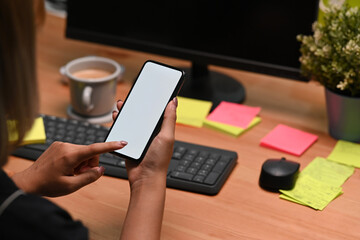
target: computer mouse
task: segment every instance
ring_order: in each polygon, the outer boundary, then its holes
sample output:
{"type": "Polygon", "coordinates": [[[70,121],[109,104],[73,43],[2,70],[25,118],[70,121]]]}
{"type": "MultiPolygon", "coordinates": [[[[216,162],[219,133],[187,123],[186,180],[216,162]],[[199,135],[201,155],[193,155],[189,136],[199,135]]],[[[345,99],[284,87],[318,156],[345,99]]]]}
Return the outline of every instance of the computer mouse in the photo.
{"type": "Polygon", "coordinates": [[[274,192],[278,192],[279,189],[288,190],[292,189],[294,186],[299,172],[300,164],[296,162],[287,160],[284,158],[279,159],[268,159],[263,163],[259,180],[259,184],[263,189],[274,192]]]}

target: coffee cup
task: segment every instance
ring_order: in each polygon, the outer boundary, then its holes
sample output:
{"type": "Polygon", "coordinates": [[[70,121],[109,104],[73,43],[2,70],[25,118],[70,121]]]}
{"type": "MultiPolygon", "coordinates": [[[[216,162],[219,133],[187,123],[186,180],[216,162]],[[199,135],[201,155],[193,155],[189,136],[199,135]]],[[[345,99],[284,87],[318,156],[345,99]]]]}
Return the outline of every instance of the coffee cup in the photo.
{"type": "Polygon", "coordinates": [[[111,115],[114,108],[116,93],[116,85],[122,71],[121,65],[111,59],[95,56],[88,56],[73,60],[66,64],[63,70],[63,72],[69,84],[71,101],[70,110],[68,108],[68,115],[74,118],[74,115],[80,118],[102,118],[111,115]]]}

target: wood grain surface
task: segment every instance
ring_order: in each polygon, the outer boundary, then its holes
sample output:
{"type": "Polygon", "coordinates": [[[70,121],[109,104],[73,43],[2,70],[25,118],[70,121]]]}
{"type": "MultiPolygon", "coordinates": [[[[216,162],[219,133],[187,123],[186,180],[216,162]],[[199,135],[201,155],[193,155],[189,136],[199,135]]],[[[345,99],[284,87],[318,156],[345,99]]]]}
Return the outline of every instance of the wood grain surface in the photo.
{"type": "MultiPolygon", "coordinates": [[[[239,157],[237,165],[219,194],[215,196],[207,196],[168,188],[162,232],[162,239],[186,240],[199,239],[209,240],[226,239],[300,239],[327,239],[340,240],[360,239],[360,173],[358,168],[353,175],[343,186],[344,194],[333,201],[322,211],[317,211],[307,207],[279,199],[279,194],[264,191],[259,187],[258,182],[261,166],[266,159],[284,157],[300,163],[302,169],[317,156],[327,157],[337,141],[328,135],[323,86],[313,82],[307,83],[219,67],[211,66],[212,69],[225,73],[237,79],[245,86],[247,92],[246,105],[262,107],[260,114],[262,122],[249,131],[237,138],[206,128],[197,128],[181,125],[176,125],[176,139],[236,151],[239,157]],[[259,146],[260,140],[279,123],[285,124],[318,135],[318,141],[301,156],[297,157],[259,146]]],[[[190,62],[177,59],[68,39],[65,38],[65,20],[56,16],[47,15],[46,24],[38,33],[37,50],[37,60],[40,100],[40,112],[65,117],[66,109],[70,102],[68,86],[62,83],[59,68],[71,60],[82,56],[95,55],[112,58],[127,68],[122,82],[118,84],[117,95],[118,99],[124,99],[133,81],[144,61],[151,59],[178,66],[190,66],[190,62]]],[[[76,219],[80,220],[89,228],[91,239],[118,239],[126,212],[129,198],[129,189],[127,180],[105,176],[96,182],[68,196],[49,199],[64,208],[76,219]]],[[[10,171],[19,171],[29,166],[32,162],[21,158],[11,157],[5,168],[10,171]]]]}

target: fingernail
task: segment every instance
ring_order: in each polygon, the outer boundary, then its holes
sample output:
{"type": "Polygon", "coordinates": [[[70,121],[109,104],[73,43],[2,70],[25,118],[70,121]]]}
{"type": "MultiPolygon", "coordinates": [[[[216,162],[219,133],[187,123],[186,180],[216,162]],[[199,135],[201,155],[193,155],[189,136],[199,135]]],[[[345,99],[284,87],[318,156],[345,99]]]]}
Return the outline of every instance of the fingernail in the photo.
{"type": "Polygon", "coordinates": [[[112,113],[114,114],[117,113],[116,109],[115,111],[114,109],[112,113]]]}
{"type": "Polygon", "coordinates": [[[178,100],[176,96],[175,98],[174,96],[173,101],[176,107],[178,106],[178,100]]]}
{"type": "Polygon", "coordinates": [[[118,102],[124,102],[120,99],[116,102],[120,103],[118,102]]]}
{"type": "Polygon", "coordinates": [[[124,141],[120,141],[120,144],[123,146],[125,146],[129,143],[125,141],[124,141]]]}
{"type": "Polygon", "coordinates": [[[105,168],[103,166],[99,166],[97,169],[97,170],[102,176],[104,174],[105,168]]]}

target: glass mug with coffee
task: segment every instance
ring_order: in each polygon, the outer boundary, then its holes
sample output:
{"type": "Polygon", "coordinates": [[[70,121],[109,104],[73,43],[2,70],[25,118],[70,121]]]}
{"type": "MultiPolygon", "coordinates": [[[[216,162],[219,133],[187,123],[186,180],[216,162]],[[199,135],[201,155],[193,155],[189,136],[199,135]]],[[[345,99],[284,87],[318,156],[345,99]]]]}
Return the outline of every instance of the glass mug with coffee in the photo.
{"type": "Polygon", "coordinates": [[[85,57],[76,59],[66,64],[64,68],[64,74],[68,80],[70,91],[71,104],[67,111],[70,118],[85,120],[96,123],[106,122],[111,121],[111,114],[115,106],[116,88],[117,82],[120,76],[122,69],[121,65],[113,60],[107,58],[94,56],[85,57]]]}

